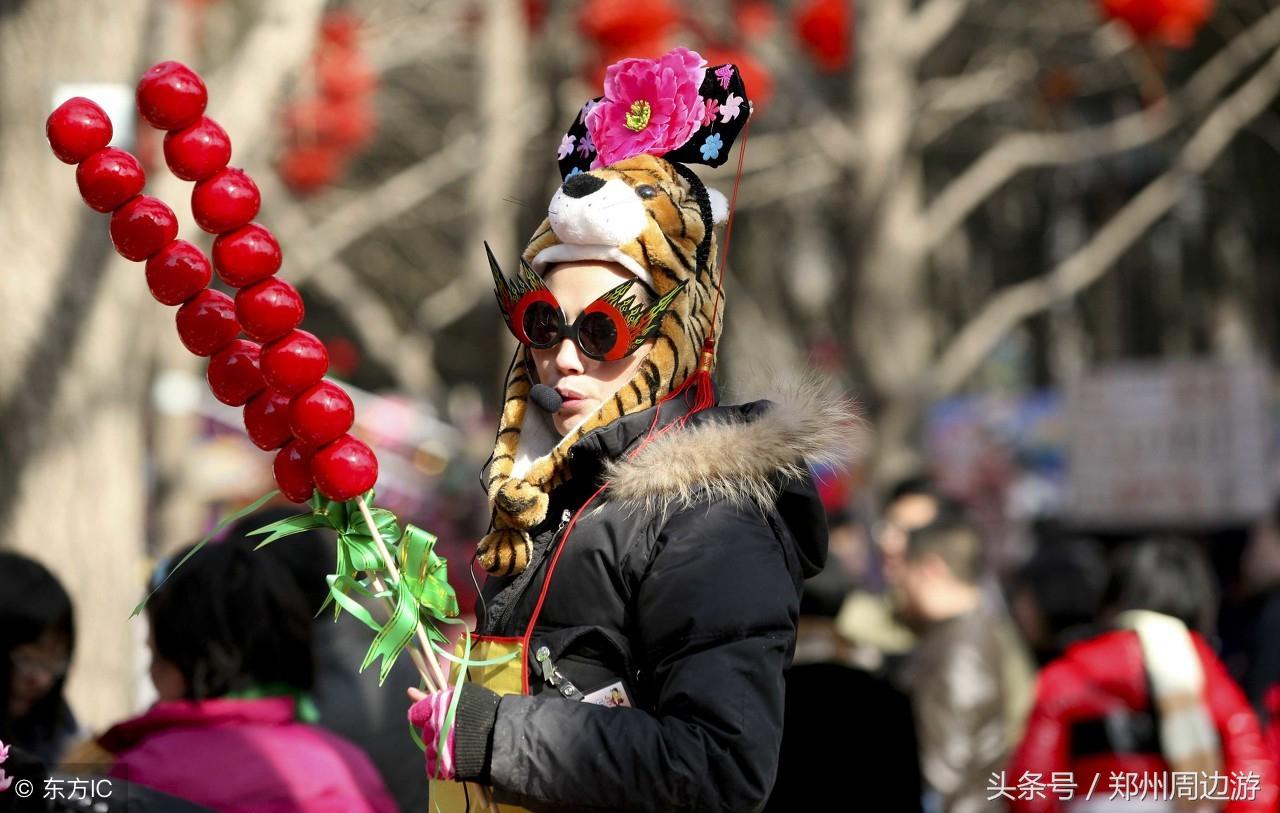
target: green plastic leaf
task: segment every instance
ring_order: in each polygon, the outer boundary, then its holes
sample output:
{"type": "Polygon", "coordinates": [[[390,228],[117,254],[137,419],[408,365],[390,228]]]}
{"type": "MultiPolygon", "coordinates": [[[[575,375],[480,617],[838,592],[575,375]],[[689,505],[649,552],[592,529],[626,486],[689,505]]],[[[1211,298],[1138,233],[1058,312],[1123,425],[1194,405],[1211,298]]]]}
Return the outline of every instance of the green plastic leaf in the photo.
{"type": "Polygon", "coordinates": [[[229,525],[256,511],[277,495],[279,491],[274,489],[246,506],[226,516],[217,523],[213,529],[192,548],[176,565],[171,568],[158,585],[144,597],[131,613],[131,618],[136,617],[143,612],[147,603],[178,569],[197,552],[229,525]]]}
{"type": "Polygon", "coordinates": [[[340,533],[338,545],[343,549],[348,573],[363,571],[381,572],[384,567],[383,561],[376,544],[371,537],[347,533],[340,533]]]}
{"type": "Polygon", "coordinates": [[[418,622],[417,604],[411,593],[406,589],[396,590],[397,596],[392,616],[376,635],[360,668],[361,672],[376,660],[381,658],[379,677],[380,684],[385,681],[398,656],[411,641],[415,633],[418,622]]]}
{"type": "MultiPolygon", "coordinates": [[[[372,508],[370,513],[379,532],[385,544],[393,545],[399,541],[401,534],[396,516],[390,511],[385,509],[372,508]]],[[[346,531],[350,534],[367,537],[372,541],[372,535],[362,513],[357,509],[349,514],[350,518],[346,531]]]]}
{"type": "Polygon", "coordinates": [[[347,507],[345,503],[328,500],[320,498],[318,506],[314,512],[325,517],[332,528],[341,529],[347,527],[348,517],[347,507]]]}
{"type": "Polygon", "coordinates": [[[286,518],[250,532],[249,536],[262,535],[267,535],[254,549],[259,549],[279,539],[319,528],[330,528],[326,517],[313,513],[305,513],[286,518]]]}
{"type": "Polygon", "coordinates": [[[377,633],[381,631],[382,625],[377,622],[367,608],[351,597],[351,592],[367,596],[372,595],[355,580],[348,576],[331,575],[326,577],[330,588],[330,594],[326,602],[332,601],[377,633]]]}
{"type": "Polygon", "coordinates": [[[424,612],[430,616],[441,619],[456,617],[460,612],[455,592],[447,579],[447,560],[435,553],[434,548],[437,540],[435,536],[410,524],[406,529],[398,555],[401,578],[424,612]]]}

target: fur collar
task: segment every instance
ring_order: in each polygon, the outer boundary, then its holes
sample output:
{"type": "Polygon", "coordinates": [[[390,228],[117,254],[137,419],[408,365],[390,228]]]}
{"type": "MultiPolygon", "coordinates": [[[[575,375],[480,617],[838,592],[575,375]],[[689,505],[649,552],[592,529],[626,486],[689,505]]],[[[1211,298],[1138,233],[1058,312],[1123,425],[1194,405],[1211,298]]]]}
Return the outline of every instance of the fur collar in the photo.
{"type": "Polygon", "coordinates": [[[772,506],[782,480],[805,476],[805,463],[845,467],[852,463],[859,449],[864,425],[850,401],[830,393],[828,388],[811,380],[786,384],[768,398],[772,403],[742,417],[740,410],[717,409],[714,417],[660,437],[634,457],[610,462],[604,471],[612,498],[644,511],[663,511],[670,507],[688,507],[706,495],[738,505],[772,506]]]}

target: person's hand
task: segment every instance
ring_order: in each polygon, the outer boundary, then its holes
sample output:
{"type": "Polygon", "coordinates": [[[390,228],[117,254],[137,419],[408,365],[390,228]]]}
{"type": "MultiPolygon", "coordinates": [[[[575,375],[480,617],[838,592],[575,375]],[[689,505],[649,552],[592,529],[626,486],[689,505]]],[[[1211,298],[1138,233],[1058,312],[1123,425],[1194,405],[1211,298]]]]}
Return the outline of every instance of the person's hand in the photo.
{"type": "Polygon", "coordinates": [[[408,716],[410,723],[421,730],[422,739],[426,747],[425,758],[428,778],[449,780],[455,778],[455,729],[451,727],[442,748],[440,742],[440,734],[449,708],[454,698],[455,689],[451,687],[445,690],[428,694],[414,688],[408,688],[408,697],[415,702],[409,709],[408,716]]]}

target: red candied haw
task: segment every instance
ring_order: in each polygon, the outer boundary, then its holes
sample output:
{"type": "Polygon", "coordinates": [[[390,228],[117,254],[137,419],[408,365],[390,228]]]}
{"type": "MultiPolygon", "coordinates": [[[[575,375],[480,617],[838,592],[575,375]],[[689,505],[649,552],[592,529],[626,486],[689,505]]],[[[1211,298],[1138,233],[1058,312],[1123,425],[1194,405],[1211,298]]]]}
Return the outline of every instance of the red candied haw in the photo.
{"type": "Polygon", "coordinates": [[[324,496],[331,500],[344,501],[352,499],[363,494],[373,487],[377,480],[378,464],[375,455],[366,444],[349,435],[345,435],[316,452],[311,462],[311,472],[316,485],[324,496]]]}
{"type": "Polygon", "coordinates": [[[354,423],[355,410],[352,400],[342,388],[328,381],[323,381],[295,397],[288,410],[288,423],[293,435],[306,444],[318,447],[337,439],[348,431],[354,423]]]}
{"type": "Polygon", "coordinates": [[[212,274],[209,261],[197,247],[184,240],[173,240],[147,261],[145,273],[148,286],[154,298],[165,305],[179,305],[197,294],[209,284],[212,274]]]}
{"type": "Polygon", "coordinates": [[[190,126],[167,133],[164,138],[163,149],[166,162],[175,176],[185,181],[200,181],[223,169],[230,159],[232,150],[229,136],[217,122],[206,116],[190,126]]]}
{"type": "Polygon", "coordinates": [[[295,329],[264,347],[262,359],[262,370],[268,385],[294,395],[320,382],[328,368],[328,354],[323,344],[312,334],[306,331],[295,329]]]}
{"type": "Polygon", "coordinates": [[[260,345],[249,340],[235,339],[210,359],[206,374],[211,391],[218,400],[231,406],[242,406],[267,386],[259,369],[260,345]]]}
{"type": "Polygon", "coordinates": [[[273,470],[277,484],[281,492],[290,500],[297,503],[307,502],[312,496],[314,487],[311,471],[311,465],[315,449],[304,446],[295,440],[285,445],[277,454],[273,463],[273,470]]]}
{"type": "Polygon", "coordinates": [[[193,189],[191,206],[194,218],[201,229],[212,234],[221,234],[249,223],[258,212],[260,205],[260,194],[257,186],[247,173],[237,168],[227,167],[197,183],[193,189]]]}
{"type": "Polygon", "coordinates": [[[233,287],[243,288],[272,276],[281,266],[282,256],[279,244],[269,230],[257,223],[252,223],[221,234],[214,241],[212,252],[214,268],[222,280],[233,287]]]}
{"type": "Polygon", "coordinates": [[[154,65],[145,72],[138,84],[136,94],[137,107],[143,118],[155,128],[163,130],[174,130],[183,128],[195,122],[203,113],[207,104],[207,90],[201,78],[191,69],[176,61],[166,61],[154,65]]]}
{"type": "Polygon", "coordinates": [[[46,134],[52,150],[58,159],[69,164],[77,164],[93,153],[107,146],[114,132],[110,119],[99,105],[85,97],[73,97],[57,107],[46,120],[46,134]]]}
{"type": "Polygon", "coordinates": [[[76,169],[77,184],[85,203],[95,210],[103,213],[112,211],[139,194],[145,185],[145,174],[138,160],[131,154],[123,150],[107,147],[88,156],[76,169]]]}
{"type": "Polygon", "coordinates": [[[197,293],[176,312],[176,323],[180,340],[189,351],[198,356],[210,356],[224,348],[236,338],[240,331],[240,327],[235,318],[234,305],[230,297],[220,291],[206,289],[197,293]]]}
{"type": "Polygon", "coordinates": [[[235,297],[236,315],[244,331],[250,338],[263,343],[269,342],[284,335],[301,323],[304,313],[303,301],[295,287],[279,278],[272,277],[240,290],[235,297]]]}
{"type": "Polygon", "coordinates": [[[109,230],[112,241],[118,253],[132,261],[145,260],[159,251],[177,236],[178,226],[174,212],[163,201],[151,196],[139,195],[116,209],[111,217],[109,230]]]}
{"type": "Polygon", "coordinates": [[[243,415],[245,427],[252,442],[261,449],[268,451],[278,449],[287,443],[292,436],[288,421],[290,398],[288,394],[269,388],[253,397],[245,406],[243,415]]]}

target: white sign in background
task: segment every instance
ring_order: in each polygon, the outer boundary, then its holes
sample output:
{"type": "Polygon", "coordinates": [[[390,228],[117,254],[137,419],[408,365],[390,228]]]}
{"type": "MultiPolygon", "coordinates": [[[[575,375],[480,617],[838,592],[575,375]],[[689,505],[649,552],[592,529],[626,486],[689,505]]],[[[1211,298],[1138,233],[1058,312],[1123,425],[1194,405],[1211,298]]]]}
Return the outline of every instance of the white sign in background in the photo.
{"type": "Polygon", "coordinates": [[[1251,521],[1267,510],[1270,497],[1269,455],[1268,374],[1264,365],[1188,361],[1147,365],[1127,364],[1104,368],[1076,381],[1067,395],[1069,514],[1074,521],[1102,525],[1207,525],[1251,521]]]}

